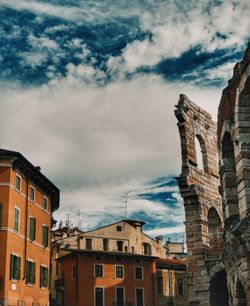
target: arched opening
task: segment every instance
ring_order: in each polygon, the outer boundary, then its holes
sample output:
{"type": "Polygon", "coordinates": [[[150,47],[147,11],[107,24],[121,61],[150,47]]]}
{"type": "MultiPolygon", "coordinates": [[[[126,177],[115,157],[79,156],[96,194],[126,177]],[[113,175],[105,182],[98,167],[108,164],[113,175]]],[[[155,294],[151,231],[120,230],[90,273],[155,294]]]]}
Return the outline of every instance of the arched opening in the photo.
{"type": "Polygon", "coordinates": [[[210,286],[210,302],[211,306],[229,306],[229,297],[227,285],[227,279],[226,272],[223,270],[219,272],[211,279],[210,286]]]}
{"type": "Polygon", "coordinates": [[[197,134],[195,138],[195,145],[196,161],[198,169],[206,171],[209,169],[207,169],[208,165],[207,160],[207,155],[205,143],[203,139],[200,135],[197,134]]]}
{"type": "Polygon", "coordinates": [[[222,179],[223,194],[224,206],[226,219],[233,215],[239,214],[238,203],[237,185],[236,180],[236,167],[234,151],[234,146],[229,132],[225,132],[222,142],[222,151],[223,167],[221,172],[222,174],[221,181],[222,179]]]}
{"type": "Polygon", "coordinates": [[[209,242],[210,248],[218,248],[218,250],[221,246],[222,240],[222,227],[221,220],[215,208],[214,209],[213,207],[209,209],[208,214],[207,220],[208,222],[208,228],[209,242]]]}
{"type": "Polygon", "coordinates": [[[238,300],[238,304],[236,305],[241,306],[247,306],[247,302],[246,295],[242,284],[238,279],[236,287],[236,297],[238,300]]]}

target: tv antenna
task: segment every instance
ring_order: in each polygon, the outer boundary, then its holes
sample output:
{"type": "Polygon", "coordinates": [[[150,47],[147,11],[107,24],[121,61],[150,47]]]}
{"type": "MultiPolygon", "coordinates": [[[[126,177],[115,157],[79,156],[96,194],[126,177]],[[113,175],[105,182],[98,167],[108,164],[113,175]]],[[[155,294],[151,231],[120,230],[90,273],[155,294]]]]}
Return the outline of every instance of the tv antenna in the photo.
{"type": "Polygon", "coordinates": [[[125,197],[125,201],[122,203],[125,203],[125,219],[127,219],[128,205],[128,194],[132,192],[132,190],[125,192],[125,196],[122,197],[125,197]]]}
{"type": "Polygon", "coordinates": [[[79,210],[81,209],[78,209],[76,215],[77,215],[78,223],[78,229],[81,229],[82,224],[81,220],[82,222],[81,217],[81,216],[83,213],[79,210]]]}

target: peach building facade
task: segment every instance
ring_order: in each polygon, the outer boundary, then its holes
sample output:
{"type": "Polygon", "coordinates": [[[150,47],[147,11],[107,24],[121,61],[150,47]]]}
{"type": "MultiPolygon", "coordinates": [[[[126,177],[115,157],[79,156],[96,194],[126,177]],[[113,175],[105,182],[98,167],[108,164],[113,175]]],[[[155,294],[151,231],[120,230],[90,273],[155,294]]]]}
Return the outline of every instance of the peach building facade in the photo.
{"type": "Polygon", "coordinates": [[[50,252],[50,236],[52,220],[52,212],[56,210],[59,206],[59,189],[42,174],[39,167],[34,166],[22,155],[18,152],[0,149],[0,305],[17,306],[46,306],[49,302],[49,290],[50,252]]]}

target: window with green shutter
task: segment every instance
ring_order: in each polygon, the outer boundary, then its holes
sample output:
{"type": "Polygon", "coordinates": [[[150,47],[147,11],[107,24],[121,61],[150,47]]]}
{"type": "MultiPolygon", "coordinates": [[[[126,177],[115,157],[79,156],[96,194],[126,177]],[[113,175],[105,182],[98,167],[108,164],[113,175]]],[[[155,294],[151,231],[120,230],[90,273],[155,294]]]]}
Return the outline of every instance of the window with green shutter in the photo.
{"type": "Polygon", "coordinates": [[[2,226],[2,205],[0,202],[0,229],[2,226]]]}
{"type": "Polygon", "coordinates": [[[17,256],[18,255],[11,254],[10,257],[10,279],[20,280],[21,270],[21,257],[17,256]]]}
{"type": "Polygon", "coordinates": [[[40,266],[40,287],[42,287],[47,288],[48,286],[48,268],[44,266],[40,266]]]}
{"type": "Polygon", "coordinates": [[[32,217],[30,217],[30,225],[29,232],[29,236],[31,240],[35,240],[36,236],[36,218],[32,217]]]}
{"type": "Polygon", "coordinates": [[[19,228],[20,216],[20,209],[16,207],[14,209],[14,230],[17,232],[19,232],[19,228]]]}
{"type": "Polygon", "coordinates": [[[35,278],[36,264],[34,262],[27,260],[26,263],[26,283],[33,284],[35,284],[35,278]]]}
{"type": "Polygon", "coordinates": [[[49,233],[48,226],[44,225],[43,226],[43,246],[46,247],[48,246],[48,237],[49,233]]]}

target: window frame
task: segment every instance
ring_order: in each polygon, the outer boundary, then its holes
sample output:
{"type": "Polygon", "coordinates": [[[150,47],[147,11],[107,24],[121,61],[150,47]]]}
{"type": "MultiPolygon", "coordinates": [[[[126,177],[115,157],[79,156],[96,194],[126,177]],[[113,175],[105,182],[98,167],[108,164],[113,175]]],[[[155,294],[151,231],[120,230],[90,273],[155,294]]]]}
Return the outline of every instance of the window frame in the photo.
{"type": "Polygon", "coordinates": [[[93,241],[92,240],[94,239],[90,238],[86,238],[86,246],[85,244],[86,250],[92,250],[93,245],[92,244],[93,241]]]}
{"type": "Polygon", "coordinates": [[[19,207],[15,206],[14,207],[14,224],[13,228],[16,233],[19,233],[20,231],[20,215],[21,209],[19,207]],[[16,209],[18,212],[18,229],[16,229],[16,209]]]}
{"type": "Polygon", "coordinates": [[[94,306],[99,306],[95,303],[97,302],[96,299],[96,289],[102,289],[102,306],[105,306],[105,288],[102,286],[94,286],[94,306]]]}
{"type": "Polygon", "coordinates": [[[29,239],[33,241],[36,240],[36,218],[32,216],[30,216],[29,219],[29,239]],[[31,219],[35,221],[34,224],[34,237],[32,237],[31,232],[31,219]]]}
{"type": "Polygon", "coordinates": [[[115,265],[115,278],[118,279],[124,279],[125,278],[124,271],[124,265],[115,265]],[[122,276],[119,276],[119,273],[117,273],[118,271],[117,270],[118,268],[122,268],[122,276]]]}
{"type": "Polygon", "coordinates": [[[36,283],[36,263],[31,259],[27,259],[26,262],[26,269],[25,273],[26,283],[30,285],[32,285],[36,283]],[[32,268],[34,273],[32,276],[32,268]]]}
{"type": "Polygon", "coordinates": [[[177,283],[177,292],[178,296],[182,296],[183,298],[184,294],[184,284],[183,277],[177,277],[176,281],[177,283]],[[179,290],[180,288],[179,286],[181,283],[181,290],[179,290]],[[179,284],[179,280],[181,280],[180,284],[179,284]]]}
{"type": "Polygon", "coordinates": [[[134,270],[134,279],[137,280],[144,280],[144,271],[143,266],[135,265],[134,270]],[[138,278],[136,272],[136,271],[139,267],[141,270],[141,278],[138,278]]]}
{"type": "Polygon", "coordinates": [[[125,301],[126,296],[125,292],[126,288],[123,286],[116,286],[115,289],[115,302],[118,306],[117,295],[117,289],[123,289],[123,305],[125,306],[126,304],[126,299],[125,301]]]}
{"type": "Polygon", "coordinates": [[[30,200],[33,202],[35,202],[35,194],[36,190],[34,186],[32,184],[30,187],[30,200]],[[33,195],[33,199],[32,197],[32,194],[31,190],[35,191],[34,192],[33,195]]]}
{"type": "Polygon", "coordinates": [[[22,177],[18,174],[16,172],[15,183],[15,189],[20,192],[21,192],[21,190],[22,184],[21,186],[22,182],[22,177]],[[17,177],[19,180],[19,187],[18,189],[17,181],[17,177]]]}
{"type": "Polygon", "coordinates": [[[142,299],[143,297],[142,301],[142,305],[145,306],[145,301],[144,288],[138,287],[136,287],[135,290],[135,306],[138,306],[137,301],[137,290],[141,290],[142,292],[142,299]]]}
{"type": "Polygon", "coordinates": [[[47,211],[48,211],[48,198],[45,196],[43,196],[43,209],[47,211]],[[47,207],[44,206],[44,200],[46,200],[46,203],[47,207]]]}
{"type": "Polygon", "coordinates": [[[43,224],[42,227],[42,244],[46,249],[49,245],[49,226],[47,224],[43,224]],[[47,228],[47,234],[46,238],[47,242],[46,244],[44,238],[45,238],[44,233],[44,228],[47,228]]]}
{"type": "Polygon", "coordinates": [[[104,265],[102,264],[94,264],[94,277],[97,278],[103,278],[104,276],[104,265]],[[102,272],[101,275],[97,275],[98,273],[97,272],[97,268],[98,266],[102,267],[101,272],[102,272]]]}
{"type": "Polygon", "coordinates": [[[40,266],[40,288],[48,288],[49,286],[49,270],[47,266],[42,264],[40,266]],[[46,274],[47,272],[47,276],[46,274]]]}
{"type": "Polygon", "coordinates": [[[9,277],[10,275],[10,280],[17,280],[17,281],[21,279],[21,269],[22,263],[21,256],[15,253],[11,253],[10,256],[10,272],[9,277]]]}

